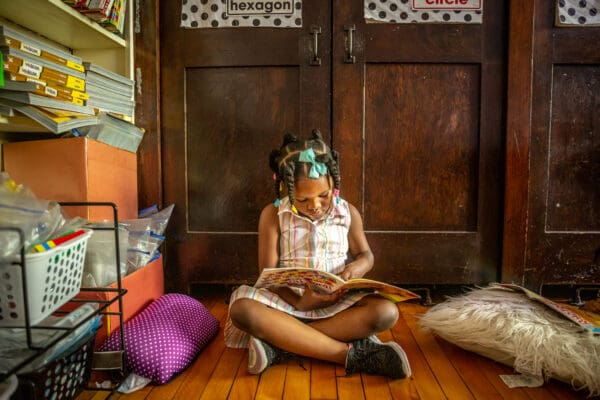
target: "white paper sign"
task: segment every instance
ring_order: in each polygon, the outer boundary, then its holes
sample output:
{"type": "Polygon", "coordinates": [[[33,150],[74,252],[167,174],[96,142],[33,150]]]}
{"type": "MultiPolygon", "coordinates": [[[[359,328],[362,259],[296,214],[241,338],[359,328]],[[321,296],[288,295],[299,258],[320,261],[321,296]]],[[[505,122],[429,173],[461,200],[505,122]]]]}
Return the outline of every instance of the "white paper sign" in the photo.
{"type": "Polygon", "coordinates": [[[482,6],[482,0],[412,0],[412,8],[415,10],[481,10],[482,6]]]}
{"type": "Polygon", "coordinates": [[[246,27],[291,28],[302,28],[302,0],[182,0],[181,26],[187,28],[227,28],[246,27]]]}

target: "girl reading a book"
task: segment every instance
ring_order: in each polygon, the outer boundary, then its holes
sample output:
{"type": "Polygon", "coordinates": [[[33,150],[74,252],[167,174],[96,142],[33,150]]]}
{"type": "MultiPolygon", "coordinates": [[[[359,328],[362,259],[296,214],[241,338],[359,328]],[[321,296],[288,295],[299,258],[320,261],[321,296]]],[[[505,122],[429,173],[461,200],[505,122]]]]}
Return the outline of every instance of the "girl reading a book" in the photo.
{"type": "MultiPolygon", "coordinates": [[[[395,342],[381,343],[374,334],[390,328],[395,324],[399,315],[397,305],[382,297],[367,293],[336,292],[328,295],[320,293],[308,283],[303,289],[282,286],[266,288],[258,288],[242,285],[231,295],[229,313],[225,331],[226,346],[240,348],[248,347],[249,352],[248,371],[255,375],[293,354],[345,365],[346,373],[363,372],[401,378],[411,376],[410,366],[402,348],[395,342]]],[[[364,232],[361,217],[357,209],[339,196],[340,180],[337,162],[337,153],[326,145],[318,131],[314,131],[311,140],[302,141],[290,134],[286,134],[281,148],[271,152],[270,165],[274,173],[276,200],[264,208],[259,218],[258,257],[260,269],[279,267],[305,267],[328,271],[347,279],[363,277],[373,266],[374,259],[364,232]]]]}

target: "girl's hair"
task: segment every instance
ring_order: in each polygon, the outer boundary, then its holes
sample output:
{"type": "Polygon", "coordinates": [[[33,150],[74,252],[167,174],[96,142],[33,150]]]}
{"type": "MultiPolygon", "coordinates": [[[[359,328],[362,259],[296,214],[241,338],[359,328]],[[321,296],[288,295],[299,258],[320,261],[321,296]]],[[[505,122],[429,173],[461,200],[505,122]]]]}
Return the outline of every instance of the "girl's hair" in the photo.
{"type": "Polygon", "coordinates": [[[338,153],[334,150],[330,149],[323,140],[322,136],[319,130],[313,130],[311,139],[307,140],[299,140],[296,135],[289,133],[284,134],[283,143],[281,147],[272,151],[269,157],[269,164],[274,174],[276,197],[276,205],[278,205],[282,189],[282,182],[286,185],[290,203],[293,206],[295,202],[294,195],[294,187],[296,178],[303,176],[308,176],[308,171],[311,164],[299,160],[300,153],[308,149],[312,148],[315,155],[315,161],[326,165],[328,173],[333,179],[334,192],[339,192],[340,184],[340,178],[338,166],[338,153]]]}

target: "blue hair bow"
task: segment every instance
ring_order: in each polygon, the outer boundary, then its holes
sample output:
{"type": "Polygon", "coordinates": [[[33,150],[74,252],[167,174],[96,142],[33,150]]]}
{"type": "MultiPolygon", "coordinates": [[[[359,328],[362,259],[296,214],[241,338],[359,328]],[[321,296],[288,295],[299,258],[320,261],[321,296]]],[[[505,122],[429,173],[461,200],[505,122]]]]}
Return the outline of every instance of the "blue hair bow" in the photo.
{"type": "Polygon", "coordinates": [[[309,171],[309,177],[315,179],[316,179],[323,175],[327,175],[327,167],[324,163],[316,161],[316,156],[312,148],[308,148],[307,150],[302,151],[299,155],[299,162],[306,162],[311,164],[311,167],[309,171]]]}

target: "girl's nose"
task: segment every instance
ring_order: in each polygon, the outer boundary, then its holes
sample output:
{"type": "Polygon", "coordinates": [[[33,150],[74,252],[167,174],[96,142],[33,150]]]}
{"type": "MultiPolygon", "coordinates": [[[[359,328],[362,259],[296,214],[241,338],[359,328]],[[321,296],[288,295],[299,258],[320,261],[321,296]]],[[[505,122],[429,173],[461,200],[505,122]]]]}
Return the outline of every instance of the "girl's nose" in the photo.
{"type": "Polygon", "coordinates": [[[309,202],[309,208],[313,210],[320,208],[320,200],[317,198],[313,199],[309,202]]]}

